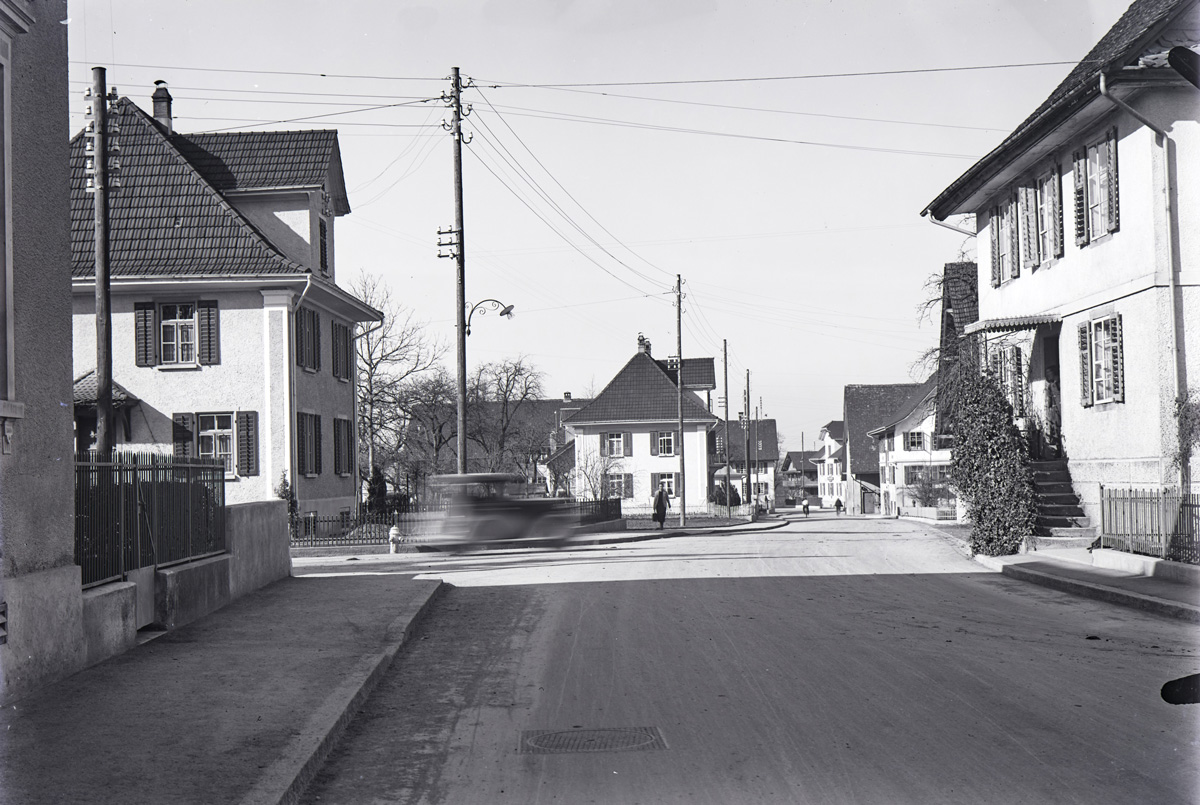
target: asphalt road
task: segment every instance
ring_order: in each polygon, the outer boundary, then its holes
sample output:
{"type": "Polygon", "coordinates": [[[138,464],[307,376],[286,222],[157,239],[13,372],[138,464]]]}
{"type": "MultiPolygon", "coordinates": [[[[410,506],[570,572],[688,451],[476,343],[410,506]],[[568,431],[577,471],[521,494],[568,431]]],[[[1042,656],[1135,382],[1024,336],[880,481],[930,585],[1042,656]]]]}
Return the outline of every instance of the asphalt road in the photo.
{"type": "Polygon", "coordinates": [[[310,803],[953,803],[1192,803],[1200,801],[1200,706],[1168,706],[1158,695],[1164,681],[1200,671],[1196,627],[1105,603],[1077,598],[989,572],[957,552],[945,539],[909,522],[813,516],[773,532],[672,539],[563,552],[499,551],[457,556],[420,555],[356,565],[361,572],[424,572],[452,584],[356,719],[304,800],[310,803]]]}

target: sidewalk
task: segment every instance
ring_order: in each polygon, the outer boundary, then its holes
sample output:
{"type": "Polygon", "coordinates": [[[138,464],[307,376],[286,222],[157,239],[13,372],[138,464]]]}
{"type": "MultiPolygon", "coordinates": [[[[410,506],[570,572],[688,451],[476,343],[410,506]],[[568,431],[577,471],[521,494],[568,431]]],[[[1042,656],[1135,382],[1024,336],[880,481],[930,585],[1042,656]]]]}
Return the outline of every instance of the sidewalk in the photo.
{"type": "MultiPolygon", "coordinates": [[[[1047,550],[1002,557],[974,556],[976,562],[1011,577],[1083,597],[1104,601],[1194,623],[1200,623],[1200,567],[1105,549],[1067,548],[1047,550]]],[[[960,545],[967,552],[966,544],[961,538],[926,523],[928,527],[960,545]]]]}
{"type": "MultiPolygon", "coordinates": [[[[414,580],[415,571],[353,576],[294,576],[269,585],[196,622],[163,635],[6,706],[0,713],[0,805],[56,805],[85,802],[100,805],[203,805],[233,803],[260,805],[295,802],[359,707],[375,687],[441,587],[441,581],[414,580]]],[[[690,534],[772,530],[786,524],[780,519],[744,525],[587,535],[571,545],[614,544],[690,534]]]]}

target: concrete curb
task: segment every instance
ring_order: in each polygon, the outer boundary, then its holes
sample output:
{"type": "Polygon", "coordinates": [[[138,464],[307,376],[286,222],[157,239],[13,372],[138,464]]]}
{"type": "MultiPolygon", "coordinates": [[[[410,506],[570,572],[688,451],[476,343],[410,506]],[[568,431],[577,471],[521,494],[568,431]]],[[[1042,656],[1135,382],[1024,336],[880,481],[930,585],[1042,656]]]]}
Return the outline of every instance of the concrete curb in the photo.
{"type": "Polygon", "coordinates": [[[412,580],[413,584],[427,585],[428,589],[424,597],[418,596],[388,625],[380,651],[363,657],[312,714],[307,723],[275,761],[265,769],[254,786],[240,801],[241,805],[291,805],[298,802],[305,789],[314,778],[353,717],[386,672],[400,649],[445,586],[440,580],[422,581],[412,580]]]}
{"type": "Polygon", "coordinates": [[[1200,623],[1200,607],[1094,583],[1052,575],[1025,567],[1020,562],[1002,563],[1001,574],[1079,596],[1113,603],[1194,623],[1200,623]]]}
{"type": "Polygon", "coordinates": [[[774,530],[789,524],[785,519],[777,522],[773,521],[764,525],[752,524],[745,526],[718,526],[676,529],[638,533],[622,537],[597,537],[593,539],[572,539],[568,547],[605,545],[638,542],[671,537],[717,535],[725,535],[750,532],[760,532],[774,530]]]}

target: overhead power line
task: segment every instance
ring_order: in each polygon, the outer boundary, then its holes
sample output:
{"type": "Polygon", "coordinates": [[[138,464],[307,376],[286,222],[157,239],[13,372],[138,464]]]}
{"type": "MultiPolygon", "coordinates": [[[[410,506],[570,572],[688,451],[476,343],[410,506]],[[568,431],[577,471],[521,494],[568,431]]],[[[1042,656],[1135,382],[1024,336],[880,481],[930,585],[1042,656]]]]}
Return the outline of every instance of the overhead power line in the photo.
{"type": "MultiPolygon", "coordinates": [[[[368,80],[432,81],[444,82],[446,77],[430,77],[424,76],[414,77],[373,75],[367,74],[346,74],[294,71],[238,69],[234,68],[190,67],[174,65],[156,65],[121,63],[107,63],[107,67],[114,67],[144,69],[223,73],[262,75],[273,75],[368,80]]],[[[93,62],[72,60],[68,64],[91,66],[93,62]]]]}

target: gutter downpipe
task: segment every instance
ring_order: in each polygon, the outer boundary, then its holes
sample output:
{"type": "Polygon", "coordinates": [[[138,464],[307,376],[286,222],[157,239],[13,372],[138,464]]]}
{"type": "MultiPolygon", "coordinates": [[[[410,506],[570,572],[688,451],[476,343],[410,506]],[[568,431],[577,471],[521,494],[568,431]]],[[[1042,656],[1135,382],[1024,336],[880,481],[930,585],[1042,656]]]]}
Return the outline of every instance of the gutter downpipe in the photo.
{"type": "MultiPolygon", "coordinates": [[[[1106,99],[1154,132],[1162,153],[1162,181],[1163,202],[1167,231],[1167,251],[1170,297],[1171,325],[1171,348],[1174,373],[1175,401],[1181,400],[1184,393],[1185,381],[1179,359],[1179,314],[1177,306],[1178,288],[1175,247],[1176,230],[1171,203],[1170,162],[1170,148],[1171,140],[1167,132],[1122,100],[1109,93],[1105,75],[1102,71],[1099,75],[1099,93],[1106,99]]],[[[1190,462],[1186,456],[1179,467],[1178,478],[1181,494],[1187,493],[1190,474],[1190,462]]]]}
{"type": "Polygon", "coordinates": [[[928,217],[928,219],[931,223],[958,233],[971,237],[977,237],[977,233],[949,224],[937,219],[931,213],[928,217]]]}

